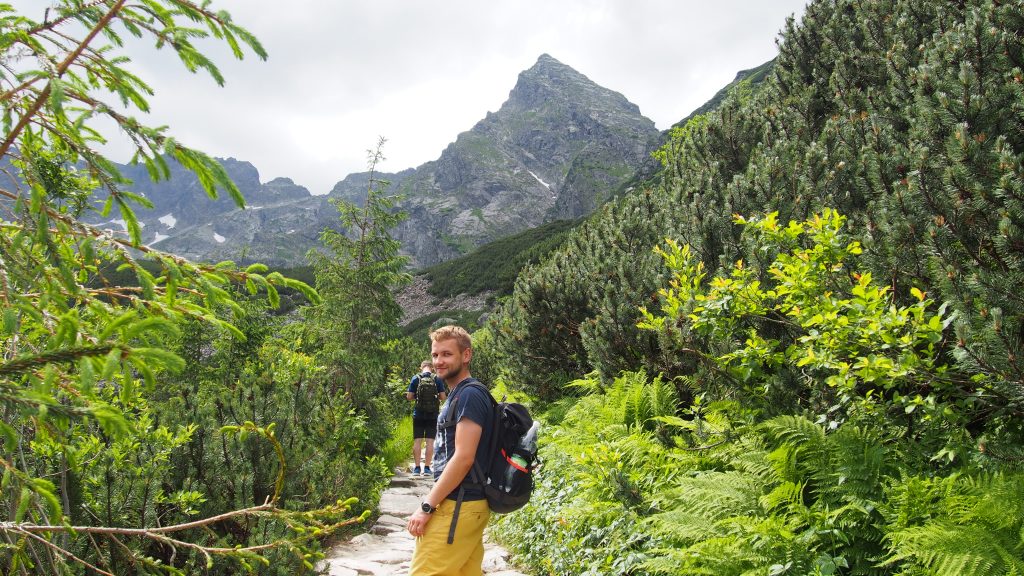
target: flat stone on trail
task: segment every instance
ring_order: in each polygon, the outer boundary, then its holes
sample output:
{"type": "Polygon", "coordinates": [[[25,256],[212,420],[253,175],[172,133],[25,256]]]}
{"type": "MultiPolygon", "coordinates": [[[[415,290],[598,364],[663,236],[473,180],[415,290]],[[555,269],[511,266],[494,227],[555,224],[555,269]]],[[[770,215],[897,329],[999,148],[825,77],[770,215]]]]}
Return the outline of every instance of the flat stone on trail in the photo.
{"type": "Polygon", "coordinates": [[[411,488],[417,486],[417,480],[413,478],[408,476],[404,477],[395,476],[391,481],[390,488],[411,488]]]}
{"type": "Polygon", "coordinates": [[[400,487],[396,488],[392,487],[393,488],[389,488],[389,492],[393,495],[400,496],[418,496],[422,495],[423,491],[417,487],[400,487]]]}
{"type": "Polygon", "coordinates": [[[335,576],[334,567],[341,567],[342,569],[353,570],[359,575],[378,576],[384,576],[393,574],[393,567],[358,558],[339,558],[330,561],[331,570],[330,575],[335,576]]]}
{"type": "Polygon", "coordinates": [[[329,575],[334,576],[360,576],[359,572],[355,570],[338,565],[333,565],[329,563],[330,569],[329,575]]]}
{"type": "Polygon", "coordinates": [[[404,549],[394,546],[389,546],[385,547],[378,547],[374,549],[367,554],[363,555],[363,559],[375,563],[391,565],[396,565],[411,559],[413,548],[409,547],[404,549]]]}
{"type": "Polygon", "coordinates": [[[379,508],[382,514],[389,514],[395,516],[408,516],[419,507],[425,494],[409,494],[405,495],[395,494],[388,494],[386,490],[380,501],[379,508]]]}
{"type": "Polygon", "coordinates": [[[377,520],[376,524],[381,525],[394,526],[402,528],[400,529],[405,529],[407,522],[407,518],[401,518],[387,514],[383,514],[377,520]]]}

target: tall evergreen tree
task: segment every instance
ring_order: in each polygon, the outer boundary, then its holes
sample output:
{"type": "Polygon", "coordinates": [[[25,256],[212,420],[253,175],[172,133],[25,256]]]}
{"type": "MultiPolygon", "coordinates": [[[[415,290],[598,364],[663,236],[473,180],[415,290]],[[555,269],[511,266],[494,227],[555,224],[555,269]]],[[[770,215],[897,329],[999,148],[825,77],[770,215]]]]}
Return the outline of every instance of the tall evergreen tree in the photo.
{"type": "Polygon", "coordinates": [[[404,271],[409,259],[399,255],[400,243],[391,236],[389,231],[406,218],[406,213],[394,210],[398,198],[385,195],[387,183],[374,177],[377,164],[382,160],[383,138],[369,157],[370,177],[365,203],[361,206],[343,201],[336,201],[344,233],[326,228],[320,235],[325,252],[314,250],[308,254],[316,275],[316,285],[323,302],[306,310],[306,345],[316,351],[317,361],[327,369],[325,385],[334,393],[343,393],[350,403],[365,411],[378,430],[369,444],[378,447],[383,446],[388,424],[397,404],[386,399],[388,377],[395,367],[394,342],[400,337],[399,322],[403,312],[394,297],[394,290],[411,282],[411,276],[404,271]]]}

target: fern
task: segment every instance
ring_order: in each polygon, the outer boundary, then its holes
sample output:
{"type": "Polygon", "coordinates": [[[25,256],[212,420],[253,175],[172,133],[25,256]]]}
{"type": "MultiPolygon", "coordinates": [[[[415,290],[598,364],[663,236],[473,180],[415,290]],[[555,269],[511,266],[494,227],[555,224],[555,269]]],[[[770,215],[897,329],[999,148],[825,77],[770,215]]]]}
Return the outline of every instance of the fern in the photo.
{"type": "Polygon", "coordinates": [[[955,477],[932,480],[910,478],[893,489],[890,532],[887,536],[891,551],[885,564],[921,568],[938,575],[1001,574],[1024,574],[1024,475],[1014,474],[973,477],[955,477]]]}
{"type": "Polygon", "coordinates": [[[889,564],[905,560],[930,570],[937,576],[955,576],[1024,573],[1024,564],[1019,551],[1005,546],[1001,538],[993,538],[994,533],[978,526],[965,526],[942,522],[933,522],[925,526],[910,528],[890,536],[893,546],[900,551],[891,557],[889,564]]]}
{"type": "MultiPolygon", "coordinates": [[[[731,470],[730,472],[708,472],[696,477],[682,478],[676,487],[668,491],[658,499],[661,509],[681,509],[701,517],[703,524],[709,524],[734,515],[751,514],[760,510],[758,499],[765,488],[752,477],[731,470]]],[[[668,531],[661,535],[670,535],[675,526],[670,526],[674,520],[671,512],[657,515],[652,519],[655,524],[668,531]]]]}

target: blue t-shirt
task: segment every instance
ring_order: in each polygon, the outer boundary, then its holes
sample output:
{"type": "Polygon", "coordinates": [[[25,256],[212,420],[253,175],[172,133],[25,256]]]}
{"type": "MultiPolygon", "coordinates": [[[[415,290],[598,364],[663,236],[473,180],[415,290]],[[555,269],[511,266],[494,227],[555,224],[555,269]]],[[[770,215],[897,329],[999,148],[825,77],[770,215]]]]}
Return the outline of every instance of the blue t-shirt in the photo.
{"type": "MultiPolygon", "coordinates": [[[[441,429],[440,425],[448,420],[448,414],[454,404],[455,413],[452,419],[455,423],[467,419],[480,425],[483,429],[476,453],[476,458],[485,472],[491,458],[488,453],[494,430],[494,412],[491,395],[475,387],[465,385],[469,378],[457,384],[442,406],[438,419],[439,428],[435,438],[433,475],[436,481],[455,452],[455,440],[456,426],[441,429]]],[[[473,489],[467,486],[464,495],[464,500],[479,500],[484,499],[482,488],[473,489]]],[[[454,501],[458,495],[458,487],[446,497],[454,501]]],[[[472,473],[468,473],[462,484],[472,484],[472,473]]]]}
{"type": "MultiPolygon", "coordinates": [[[[415,396],[420,381],[427,373],[415,375],[411,380],[407,391],[415,396]]],[[[425,416],[436,417],[438,410],[431,411],[421,414],[420,414],[414,403],[413,418],[421,418],[425,416]]],[[[438,394],[445,393],[446,391],[445,385],[441,379],[435,375],[433,378],[438,394]]]]}

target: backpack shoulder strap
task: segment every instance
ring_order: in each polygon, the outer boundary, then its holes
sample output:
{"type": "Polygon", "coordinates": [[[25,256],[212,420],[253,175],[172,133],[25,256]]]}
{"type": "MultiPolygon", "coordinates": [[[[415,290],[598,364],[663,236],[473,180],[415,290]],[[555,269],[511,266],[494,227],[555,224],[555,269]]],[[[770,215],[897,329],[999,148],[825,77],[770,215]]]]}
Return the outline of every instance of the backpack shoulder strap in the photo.
{"type": "MultiPolygon", "coordinates": [[[[492,425],[496,428],[492,431],[489,455],[497,449],[497,425],[500,414],[500,408],[490,392],[484,385],[474,378],[459,384],[465,387],[473,387],[482,391],[491,401],[493,412],[492,425]]],[[[438,425],[439,430],[449,428],[456,425],[455,414],[458,400],[464,390],[456,386],[450,398],[445,420],[438,425]]],[[[450,526],[447,543],[452,544],[454,540],[455,530],[467,483],[465,478],[459,485],[453,517],[450,526]]],[[[474,456],[474,462],[468,475],[469,485],[482,487],[486,482],[486,475],[480,463],[474,456]]]]}
{"type": "MultiPolygon", "coordinates": [[[[488,389],[480,382],[474,378],[460,383],[463,388],[457,386],[449,400],[449,404],[444,421],[438,423],[438,430],[445,430],[456,425],[455,416],[458,401],[466,387],[473,387],[478,389],[490,399],[492,407],[492,424],[491,436],[487,454],[492,454],[497,450],[498,442],[498,431],[501,413],[499,404],[488,389]]],[[[486,474],[482,464],[475,459],[469,474],[469,480],[473,483],[481,486],[486,483],[486,474]]]]}
{"type": "Polygon", "coordinates": [[[438,425],[440,429],[446,429],[456,425],[455,418],[456,409],[458,401],[465,387],[473,387],[478,389],[484,393],[491,401],[493,407],[497,410],[497,404],[490,392],[484,385],[474,378],[470,379],[461,383],[462,389],[456,386],[448,400],[449,405],[446,415],[445,420],[438,425]],[[460,393],[455,394],[456,390],[460,393]]]}

